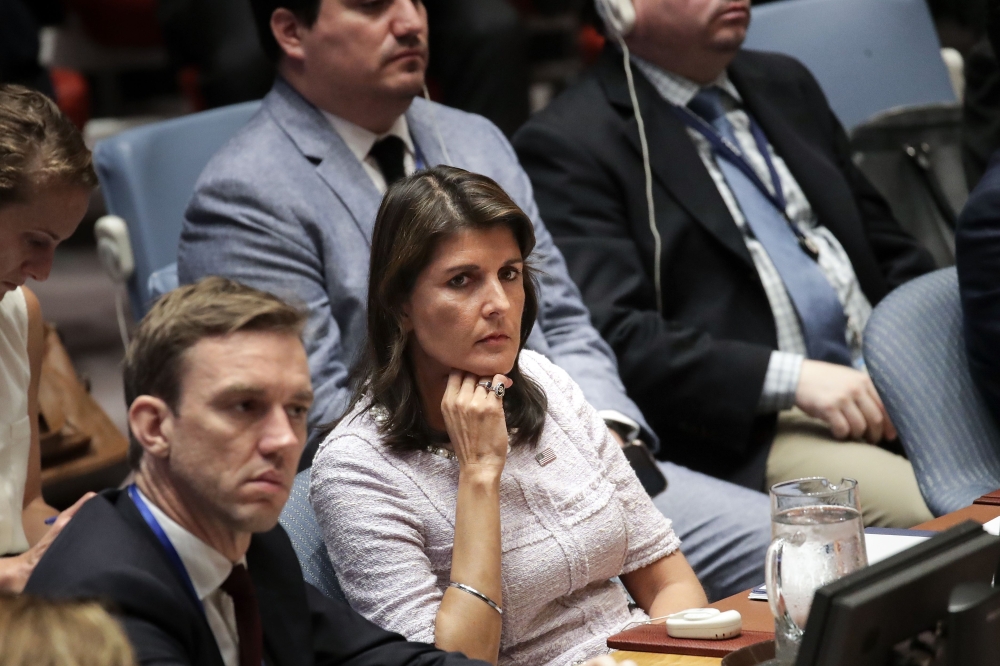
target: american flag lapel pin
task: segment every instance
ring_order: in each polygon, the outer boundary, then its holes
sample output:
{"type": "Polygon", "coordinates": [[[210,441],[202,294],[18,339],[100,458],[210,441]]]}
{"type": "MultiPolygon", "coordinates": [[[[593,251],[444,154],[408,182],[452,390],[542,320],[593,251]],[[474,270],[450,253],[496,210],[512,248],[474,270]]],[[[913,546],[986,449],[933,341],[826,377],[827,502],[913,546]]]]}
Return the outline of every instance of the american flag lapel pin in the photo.
{"type": "Polygon", "coordinates": [[[540,466],[545,466],[550,463],[556,459],[556,455],[553,450],[549,447],[535,455],[535,459],[540,466]]]}

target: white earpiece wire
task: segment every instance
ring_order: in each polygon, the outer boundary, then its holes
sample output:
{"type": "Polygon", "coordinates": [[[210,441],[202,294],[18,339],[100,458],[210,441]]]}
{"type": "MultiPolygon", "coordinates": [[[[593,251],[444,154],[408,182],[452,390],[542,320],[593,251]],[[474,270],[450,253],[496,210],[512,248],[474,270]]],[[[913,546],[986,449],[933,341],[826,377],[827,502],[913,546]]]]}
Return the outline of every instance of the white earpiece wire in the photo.
{"type": "Polygon", "coordinates": [[[114,298],[115,304],[116,316],[120,337],[124,348],[127,352],[129,345],[129,339],[128,326],[126,321],[123,302],[126,295],[124,288],[120,285],[116,285],[114,298]]]}
{"type": "Polygon", "coordinates": [[[624,58],[624,67],[631,101],[638,126],[645,178],[645,189],[649,227],[654,239],[654,285],[658,312],[662,315],[663,311],[663,306],[661,286],[661,269],[662,239],[656,226],[652,184],[652,177],[649,150],[645,129],[635,89],[629,50],[622,37],[617,34],[617,39],[622,49],[624,58]]]}
{"type": "MultiPolygon", "coordinates": [[[[432,123],[437,141],[445,159],[449,165],[454,165],[447,148],[443,140],[437,120],[435,109],[432,104],[430,110],[432,123]]],[[[423,86],[423,91],[425,99],[430,103],[432,103],[426,83],[423,86]]]]}

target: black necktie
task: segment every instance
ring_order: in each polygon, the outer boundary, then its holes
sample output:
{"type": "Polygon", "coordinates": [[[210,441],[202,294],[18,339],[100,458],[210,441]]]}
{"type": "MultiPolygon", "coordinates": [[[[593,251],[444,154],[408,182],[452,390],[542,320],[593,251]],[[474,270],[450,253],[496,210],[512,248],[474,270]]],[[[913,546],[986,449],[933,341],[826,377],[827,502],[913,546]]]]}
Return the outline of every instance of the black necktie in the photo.
{"type": "Polygon", "coordinates": [[[405,176],[404,159],[405,145],[402,139],[394,135],[389,135],[379,140],[374,144],[369,153],[376,161],[382,173],[388,187],[405,176]]]}
{"type": "Polygon", "coordinates": [[[246,567],[238,563],[233,568],[229,576],[220,587],[233,599],[239,644],[239,666],[261,666],[263,646],[262,630],[258,604],[254,588],[246,567]]]}

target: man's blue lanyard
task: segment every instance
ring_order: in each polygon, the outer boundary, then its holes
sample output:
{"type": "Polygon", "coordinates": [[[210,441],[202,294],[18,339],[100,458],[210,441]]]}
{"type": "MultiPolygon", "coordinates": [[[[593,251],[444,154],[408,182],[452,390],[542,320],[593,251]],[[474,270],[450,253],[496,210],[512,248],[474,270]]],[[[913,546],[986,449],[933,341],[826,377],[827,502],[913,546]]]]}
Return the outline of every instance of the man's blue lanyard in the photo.
{"type": "Polygon", "coordinates": [[[745,174],[764,196],[768,198],[785,219],[798,240],[801,247],[815,261],[818,257],[818,248],[788,217],[786,212],[787,202],[784,196],[779,176],[771,158],[767,140],[757,123],[748,115],[749,127],[759,151],[767,166],[774,190],[767,187],[750,164],[741,150],[704,119],[685,107],[671,105],[674,112],[684,124],[698,132],[708,141],[716,155],[726,160],[745,174]]]}
{"type": "Polygon", "coordinates": [[[187,591],[204,615],[204,607],[196,592],[188,572],[175,548],[149,508],[139,493],[134,483],[127,487],[128,494],[141,515],[160,543],[168,559],[177,571],[185,586],[187,591]]]}

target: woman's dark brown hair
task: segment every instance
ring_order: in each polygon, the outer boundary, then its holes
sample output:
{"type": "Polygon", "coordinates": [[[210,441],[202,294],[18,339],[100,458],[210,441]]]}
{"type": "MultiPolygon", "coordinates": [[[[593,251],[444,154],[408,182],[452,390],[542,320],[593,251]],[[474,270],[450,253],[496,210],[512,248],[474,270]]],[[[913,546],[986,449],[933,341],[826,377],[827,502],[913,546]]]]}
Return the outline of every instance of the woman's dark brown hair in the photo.
{"type": "MultiPolygon", "coordinates": [[[[387,444],[395,449],[410,450],[426,447],[433,436],[426,419],[407,351],[410,336],[403,329],[403,304],[409,299],[419,273],[429,264],[440,241],[464,229],[485,230],[501,225],[511,229],[525,261],[536,243],[531,220],[492,179],[454,167],[438,166],[397,181],[386,193],[377,216],[372,239],[367,317],[368,323],[367,344],[353,374],[356,386],[351,408],[363,402],[363,412],[378,406],[385,417],[376,419],[387,444]]],[[[542,432],[547,400],[539,384],[521,373],[517,360],[508,375],[514,384],[503,400],[511,446],[534,445],[542,432]]],[[[538,306],[534,271],[526,260],[523,268],[524,308],[522,314],[519,351],[523,348],[535,322],[538,306]]]]}

